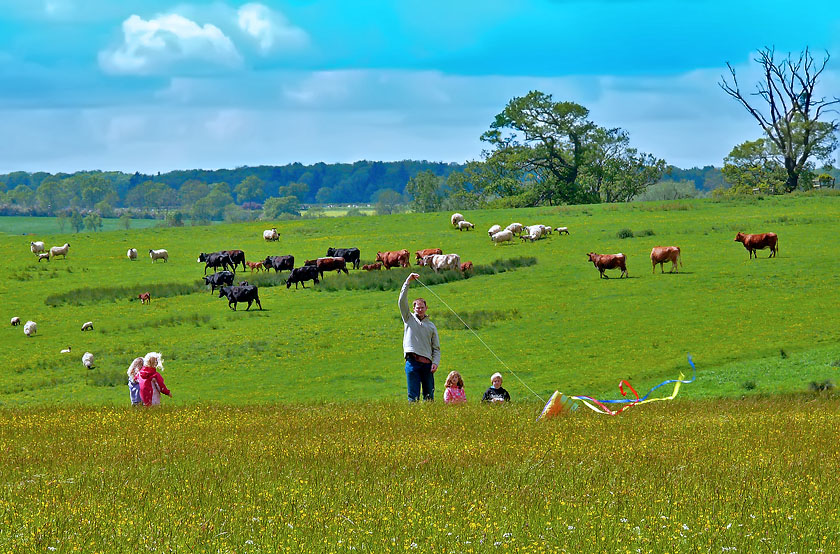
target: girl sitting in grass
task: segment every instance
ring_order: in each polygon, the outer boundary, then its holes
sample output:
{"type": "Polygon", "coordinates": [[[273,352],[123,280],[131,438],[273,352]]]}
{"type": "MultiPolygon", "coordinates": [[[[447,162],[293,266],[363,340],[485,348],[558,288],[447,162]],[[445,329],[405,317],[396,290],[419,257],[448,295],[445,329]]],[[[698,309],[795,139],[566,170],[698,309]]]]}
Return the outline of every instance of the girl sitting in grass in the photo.
{"type": "Polygon", "coordinates": [[[459,372],[455,371],[451,371],[448,376],[445,383],[444,401],[448,404],[462,403],[466,402],[464,387],[464,382],[459,372]]]}

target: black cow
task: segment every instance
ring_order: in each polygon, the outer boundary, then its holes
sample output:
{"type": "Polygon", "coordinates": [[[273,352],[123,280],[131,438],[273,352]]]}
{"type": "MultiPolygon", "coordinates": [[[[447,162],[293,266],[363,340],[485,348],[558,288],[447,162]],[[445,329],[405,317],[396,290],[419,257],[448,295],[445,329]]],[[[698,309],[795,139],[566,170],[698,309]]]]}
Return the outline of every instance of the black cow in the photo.
{"type": "Polygon", "coordinates": [[[205,262],[205,275],[208,268],[228,270],[229,266],[234,273],[236,271],[233,263],[228,254],[220,252],[209,253],[211,254],[200,253],[197,262],[205,262]]]}
{"type": "Polygon", "coordinates": [[[219,298],[226,297],[229,302],[229,308],[235,311],[237,302],[248,302],[247,312],[254,301],[262,311],[262,308],[258,294],[258,286],[248,285],[246,286],[224,286],[220,288],[220,293],[219,298]]]}
{"type": "Polygon", "coordinates": [[[215,287],[217,286],[221,287],[226,285],[228,286],[233,285],[234,273],[229,271],[221,271],[204,277],[205,284],[211,284],[211,293],[215,291],[215,287]]]}
{"type": "Polygon", "coordinates": [[[230,259],[235,271],[236,266],[240,263],[242,264],[242,268],[243,272],[246,268],[245,261],[245,255],[244,251],[240,250],[228,250],[224,251],[220,251],[220,253],[229,255],[230,259]]]}
{"type": "Polygon", "coordinates": [[[347,263],[352,265],[354,269],[359,269],[360,263],[360,250],[357,248],[338,248],[328,247],[326,257],[343,257],[347,263]]]}
{"type": "Polygon", "coordinates": [[[314,283],[319,283],[318,272],[318,268],[315,266],[304,266],[292,269],[292,271],[286,281],[287,290],[294,282],[296,289],[299,282],[305,287],[305,280],[314,280],[314,283]]]}
{"type": "Polygon", "coordinates": [[[293,270],[294,266],[294,255],[285,255],[283,256],[267,256],[263,263],[264,267],[268,270],[273,268],[276,273],[285,270],[293,270]]]}

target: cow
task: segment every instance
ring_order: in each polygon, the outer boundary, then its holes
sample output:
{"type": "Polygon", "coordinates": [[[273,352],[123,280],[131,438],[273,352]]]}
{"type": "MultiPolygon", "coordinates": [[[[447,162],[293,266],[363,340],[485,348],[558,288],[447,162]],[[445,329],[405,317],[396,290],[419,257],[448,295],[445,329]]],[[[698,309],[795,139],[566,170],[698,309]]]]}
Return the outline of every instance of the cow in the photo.
{"type": "Polygon", "coordinates": [[[205,285],[211,285],[211,295],[215,290],[215,286],[232,286],[235,275],[233,272],[224,270],[204,277],[205,285]]]}
{"type": "Polygon", "coordinates": [[[661,269],[661,273],[664,273],[664,263],[670,261],[672,264],[671,273],[678,272],[677,265],[679,261],[680,267],[682,264],[680,257],[680,248],[676,246],[656,246],[651,251],[650,257],[652,264],[652,272],[655,272],[655,267],[658,263],[661,269]]]}
{"type": "Polygon", "coordinates": [[[256,269],[258,272],[266,269],[264,266],[263,261],[253,262],[248,261],[246,264],[251,271],[252,274],[256,269]]]}
{"type": "Polygon", "coordinates": [[[359,248],[338,248],[328,247],[326,255],[328,257],[343,257],[347,263],[352,265],[353,269],[359,269],[360,263],[360,252],[359,248]]]}
{"type": "Polygon", "coordinates": [[[345,274],[349,274],[346,268],[346,260],[342,257],[324,257],[316,259],[316,267],[321,279],[323,279],[323,275],[325,271],[330,271],[334,270],[340,274],[342,270],[345,274]]]}
{"type": "Polygon", "coordinates": [[[402,267],[409,267],[409,251],[405,249],[398,251],[377,252],[377,256],[375,261],[381,261],[386,269],[399,266],[402,267]]]}
{"type": "Polygon", "coordinates": [[[471,272],[473,271],[473,264],[471,261],[467,261],[462,263],[461,262],[460,269],[462,273],[471,272]]]}
{"type": "Polygon", "coordinates": [[[588,260],[593,262],[594,266],[599,270],[601,278],[609,278],[604,272],[608,269],[621,268],[621,273],[620,278],[627,276],[629,277],[626,267],[626,256],[622,253],[611,255],[602,255],[594,253],[588,253],[588,260]]]}
{"type": "Polygon", "coordinates": [[[738,232],[734,240],[743,244],[749,252],[751,260],[754,254],[757,259],[757,254],[756,250],[760,250],[768,248],[772,251],[768,257],[775,257],[778,250],[778,236],[774,233],[746,234],[738,232]]]}
{"type": "Polygon", "coordinates": [[[258,294],[258,286],[248,285],[245,286],[224,286],[220,288],[219,298],[226,297],[229,303],[229,307],[235,312],[237,303],[244,302],[248,302],[247,312],[254,301],[262,311],[262,308],[258,294]]]}
{"type": "Polygon", "coordinates": [[[372,264],[367,264],[362,266],[362,269],[368,271],[381,270],[382,266],[382,262],[376,262],[372,264]]]}
{"type": "Polygon", "coordinates": [[[438,248],[428,248],[415,252],[416,261],[416,265],[421,265],[420,262],[422,258],[429,255],[442,254],[442,249],[438,248]]]}
{"type": "Polygon", "coordinates": [[[433,255],[425,256],[422,260],[422,264],[433,269],[437,273],[443,270],[460,270],[460,256],[457,254],[447,254],[445,255],[433,255]]]}
{"type": "Polygon", "coordinates": [[[302,266],[304,267],[294,268],[286,280],[287,290],[293,282],[297,290],[298,283],[301,283],[305,290],[305,280],[313,280],[315,284],[319,283],[317,266],[302,266]]]}
{"type": "Polygon", "coordinates": [[[263,263],[266,270],[274,269],[276,273],[286,270],[292,270],[294,267],[294,255],[284,255],[282,256],[267,256],[263,263]]]}
{"type": "Polygon", "coordinates": [[[139,293],[138,297],[141,302],[141,304],[149,304],[150,302],[150,292],[139,293]]]}
{"type": "Polygon", "coordinates": [[[245,256],[244,251],[240,250],[224,250],[219,252],[222,254],[227,254],[235,271],[238,264],[241,263],[243,272],[246,268],[245,256]]]}
{"type": "Polygon", "coordinates": [[[215,252],[210,254],[200,253],[197,262],[205,262],[205,267],[204,274],[206,274],[208,268],[228,270],[228,268],[235,272],[235,267],[229,255],[221,252],[215,252]]]}

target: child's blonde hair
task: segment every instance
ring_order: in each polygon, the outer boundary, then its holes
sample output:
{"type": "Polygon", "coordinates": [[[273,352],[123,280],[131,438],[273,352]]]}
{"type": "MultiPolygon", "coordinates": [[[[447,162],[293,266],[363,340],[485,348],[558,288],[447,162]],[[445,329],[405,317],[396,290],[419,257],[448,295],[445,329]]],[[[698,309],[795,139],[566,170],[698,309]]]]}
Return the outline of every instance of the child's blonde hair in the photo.
{"type": "Polygon", "coordinates": [[[128,369],[127,374],[130,379],[135,379],[137,374],[144,364],[144,358],[138,357],[133,360],[128,369]]]}
{"type": "Polygon", "coordinates": [[[164,370],[162,355],[157,352],[149,352],[144,356],[143,360],[144,366],[155,367],[159,372],[164,370]],[[154,359],[157,363],[153,366],[149,363],[154,359]]]}
{"type": "Polygon", "coordinates": [[[492,381],[497,377],[503,380],[501,373],[497,372],[490,377],[490,380],[492,385],[492,381]]]}
{"type": "Polygon", "coordinates": [[[445,383],[445,387],[455,387],[463,389],[464,387],[464,382],[461,375],[458,371],[451,371],[448,376],[445,383]]]}

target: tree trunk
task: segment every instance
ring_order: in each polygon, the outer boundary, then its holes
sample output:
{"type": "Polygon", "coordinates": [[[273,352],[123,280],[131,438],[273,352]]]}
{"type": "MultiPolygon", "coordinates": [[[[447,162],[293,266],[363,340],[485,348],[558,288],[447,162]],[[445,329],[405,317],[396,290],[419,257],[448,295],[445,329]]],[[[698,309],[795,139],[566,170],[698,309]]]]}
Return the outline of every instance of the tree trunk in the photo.
{"type": "Polygon", "coordinates": [[[789,193],[797,189],[798,187],[799,172],[796,169],[795,164],[793,159],[785,157],[785,166],[787,173],[787,178],[785,184],[785,191],[789,193]]]}

